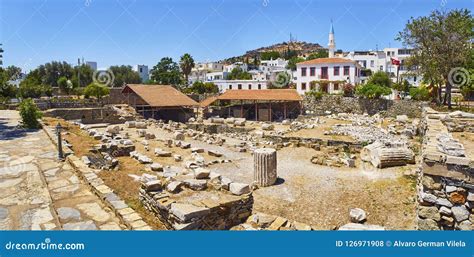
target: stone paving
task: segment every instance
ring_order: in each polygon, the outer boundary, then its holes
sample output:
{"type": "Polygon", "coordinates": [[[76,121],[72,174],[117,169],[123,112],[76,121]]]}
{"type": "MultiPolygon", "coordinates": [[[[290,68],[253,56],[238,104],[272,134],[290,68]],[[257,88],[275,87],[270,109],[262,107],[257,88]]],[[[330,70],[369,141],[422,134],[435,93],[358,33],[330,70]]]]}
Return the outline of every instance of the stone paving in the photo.
{"type": "Polygon", "coordinates": [[[91,192],[89,188],[79,180],[71,166],[67,163],[57,161],[57,151],[43,130],[24,130],[16,127],[19,121],[18,111],[1,111],[0,116],[0,230],[120,230],[125,228],[115,214],[108,208],[104,206],[99,198],[91,192]]]}

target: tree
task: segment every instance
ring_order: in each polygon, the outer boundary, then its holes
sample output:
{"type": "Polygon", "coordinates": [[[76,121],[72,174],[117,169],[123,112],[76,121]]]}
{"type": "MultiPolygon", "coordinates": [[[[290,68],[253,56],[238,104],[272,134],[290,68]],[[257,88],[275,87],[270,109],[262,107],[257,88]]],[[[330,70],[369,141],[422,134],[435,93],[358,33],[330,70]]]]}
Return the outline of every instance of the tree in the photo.
{"type": "Polygon", "coordinates": [[[452,76],[451,71],[456,68],[465,67],[470,55],[472,40],[474,36],[474,19],[468,9],[456,9],[448,12],[435,10],[428,16],[410,19],[403,30],[397,35],[397,40],[402,41],[404,45],[414,49],[412,56],[408,59],[411,66],[418,68],[418,72],[427,80],[429,84],[437,88],[437,96],[436,101],[441,104],[441,86],[445,84],[445,93],[443,103],[448,105],[451,109],[451,102],[452,76]]]}
{"type": "Polygon", "coordinates": [[[152,83],[155,83],[165,85],[170,85],[177,86],[182,83],[182,78],[180,73],[178,64],[171,59],[173,58],[167,57],[163,57],[157,65],[155,65],[151,71],[151,77],[152,83]]]}
{"type": "Polygon", "coordinates": [[[141,83],[141,79],[138,72],[134,71],[133,70],[131,66],[126,65],[122,65],[120,66],[112,66],[108,69],[113,75],[113,80],[111,84],[112,87],[121,87],[125,84],[137,84],[141,83]]]}
{"type": "Polygon", "coordinates": [[[16,95],[17,91],[15,86],[10,84],[9,81],[10,75],[7,69],[4,69],[0,67],[0,97],[3,99],[8,99],[13,97],[16,95]]]}
{"type": "Polygon", "coordinates": [[[30,72],[22,82],[21,80],[18,91],[18,95],[23,98],[37,98],[44,94],[46,94],[51,91],[51,86],[47,85],[44,85],[41,78],[40,71],[37,69],[30,72]]]}
{"type": "Polygon", "coordinates": [[[188,78],[190,73],[191,73],[192,69],[195,65],[195,64],[194,60],[190,54],[186,53],[182,56],[181,56],[179,65],[180,65],[181,70],[185,78],[185,83],[187,86],[188,82],[188,78]]]}
{"type": "Polygon", "coordinates": [[[188,87],[185,91],[187,93],[203,94],[210,93],[217,93],[220,91],[219,90],[218,86],[211,82],[205,82],[197,81],[193,83],[192,86],[188,87]]]}
{"type": "Polygon", "coordinates": [[[61,92],[66,93],[64,94],[69,95],[72,91],[74,88],[73,83],[65,77],[60,77],[57,82],[57,84],[61,92]]]}
{"type": "Polygon", "coordinates": [[[274,60],[278,58],[280,58],[280,53],[276,51],[270,51],[266,52],[262,52],[260,55],[260,59],[263,60],[269,60],[273,59],[274,60]]]}
{"type": "Polygon", "coordinates": [[[289,60],[286,68],[295,71],[297,67],[296,66],[297,63],[305,61],[306,60],[300,57],[296,57],[296,56],[289,59],[289,60]]]}
{"type": "Polygon", "coordinates": [[[41,125],[38,121],[42,116],[42,114],[34,102],[31,98],[27,98],[29,99],[25,99],[20,103],[19,108],[19,112],[22,119],[23,126],[27,128],[33,129],[42,127],[41,126],[41,125]]]}
{"type": "Polygon", "coordinates": [[[392,88],[399,91],[400,92],[409,92],[410,88],[410,84],[407,80],[403,80],[403,81],[398,83],[394,83],[392,84],[392,88]]]}
{"type": "Polygon", "coordinates": [[[410,97],[414,100],[425,101],[429,100],[430,96],[430,92],[429,91],[426,87],[422,86],[418,87],[414,87],[410,89],[409,90],[410,97]]]}
{"type": "Polygon", "coordinates": [[[102,98],[110,93],[110,88],[105,85],[104,85],[94,82],[90,84],[84,89],[84,94],[86,97],[90,97],[91,96],[96,97],[100,102],[102,98]]]}
{"type": "Polygon", "coordinates": [[[54,62],[47,63],[39,66],[36,70],[39,77],[41,81],[41,84],[49,85],[53,87],[58,87],[57,81],[61,77],[66,77],[67,79],[71,79],[73,75],[74,71],[71,65],[65,62],[61,62],[53,61],[54,62]]]}
{"type": "Polygon", "coordinates": [[[11,65],[6,68],[5,71],[7,75],[9,80],[16,80],[20,78],[21,72],[21,68],[11,65]]]}
{"type": "Polygon", "coordinates": [[[85,64],[83,64],[74,67],[73,77],[71,79],[72,84],[73,82],[74,88],[81,87],[85,87],[91,83],[93,82],[93,80],[94,72],[90,66],[85,64]]]}
{"type": "Polygon", "coordinates": [[[392,82],[387,73],[382,71],[377,71],[368,79],[367,83],[369,84],[373,84],[386,87],[391,87],[392,82]]]}
{"type": "Polygon", "coordinates": [[[321,58],[326,58],[330,55],[329,54],[327,49],[319,49],[319,50],[313,53],[311,53],[307,58],[306,56],[306,60],[311,60],[321,58]]]}
{"type": "Polygon", "coordinates": [[[247,72],[242,70],[242,68],[238,67],[234,67],[231,72],[228,74],[227,79],[230,80],[248,80],[252,79],[252,75],[251,74],[247,72]]]}
{"type": "Polygon", "coordinates": [[[367,83],[363,85],[356,88],[356,94],[362,97],[370,99],[377,99],[381,97],[382,96],[391,94],[391,89],[388,87],[375,84],[367,83]]]}

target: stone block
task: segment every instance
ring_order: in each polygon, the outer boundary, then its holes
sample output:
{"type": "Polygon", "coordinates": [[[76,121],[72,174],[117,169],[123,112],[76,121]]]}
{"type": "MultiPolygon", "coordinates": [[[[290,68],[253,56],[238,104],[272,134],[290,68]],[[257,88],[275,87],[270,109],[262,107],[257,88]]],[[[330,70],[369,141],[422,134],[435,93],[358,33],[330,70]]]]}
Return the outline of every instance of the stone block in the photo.
{"type": "Polygon", "coordinates": [[[246,194],[250,192],[250,188],[248,184],[240,183],[230,183],[229,187],[229,191],[233,194],[235,195],[239,195],[246,194]]]}
{"type": "Polygon", "coordinates": [[[201,207],[190,204],[174,203],[172,205],[171,203],[170,213],[177,217],[180,221],[184,223],[188,222],[194,218],[196,218],[204,216],[209,214],[210,212],[209,208],[201,207]]]}

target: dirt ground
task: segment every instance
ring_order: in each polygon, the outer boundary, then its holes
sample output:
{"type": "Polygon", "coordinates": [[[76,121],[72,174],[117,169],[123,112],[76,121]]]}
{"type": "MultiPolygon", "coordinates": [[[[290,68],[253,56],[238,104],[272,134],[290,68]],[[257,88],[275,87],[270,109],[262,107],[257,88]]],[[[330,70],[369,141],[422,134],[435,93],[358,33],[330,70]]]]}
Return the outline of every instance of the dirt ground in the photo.
{"type": "MultiPolygon", "coordinates": [[[[279,179],[275,186],[258,189],[254,193],[254,207],[256,211],[282,216],[286,218],[310,224],[316,229],[327,230],[340,226],[349,222],[348,212],[350,208],[361,208],[367,211],[368,217],[368,223],[382,225],[389,229],[398,230],[415,229],[415,179],[403,176],[403,172],[414,167],[391,168],[378,170],[366,165],[360,168],[334,168],[312,164],[308,159],[314,150],[306,148],[284,148],[278,152],[278,173],[279,179]]],[[[252,158],[248,157],[233,163],[210,168],[215,171],[234,180],[248,183],[252,182],[252,158]]]]}
{"type": "MultiPolygon", "coordinates": [[[[153,213],[145,209],[138,199],[138,192],[140,184],[132,179],[129,174],[141,175],[144,173],[145,169],[144,165],[129,157],[118,157],[119,163],[119,169],[111,171],[101,171],[98,175],[104,182],[106,184],[113,189],[115,193],[121,197],[128,205],[140,214],[146,223],[156,230],[164,230],[166,229],[162,223],[157,219],[153,213]]],[[[64,120],[46,117],[43,120],[46,125],[54,125],[60,123],[64,130],[68,132],[64,135],[64,139],[71,144],[75,155],[79,157],[85,155],[92,146],[101,142],[90,137],[76,125],[64,120]]]]}
{"type": "Polygon", "coordinates": [[[466,156],[472,158],[470,159],[474,159],[474,133],[468,132],[452,132],[453,137],[456,139],[457,139],[464,145],[465,149],[466,156]]]}

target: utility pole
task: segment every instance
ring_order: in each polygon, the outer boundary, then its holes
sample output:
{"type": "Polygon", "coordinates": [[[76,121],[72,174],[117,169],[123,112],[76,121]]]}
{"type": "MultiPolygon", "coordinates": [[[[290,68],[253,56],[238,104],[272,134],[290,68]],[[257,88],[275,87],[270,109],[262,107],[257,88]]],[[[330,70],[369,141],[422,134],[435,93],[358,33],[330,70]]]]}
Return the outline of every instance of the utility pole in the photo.
{"type": "Polygon", "coordinates": [[[80,78],[80,69],[81,63],[80,62],[80,58],[78,58],[78,87],[81,87],[80,78]]]}
{"type": "Polygon", "coordinates": [[[3,66],[3,53],[4,51],[2,45],[4,45],[0,43],[0,66],[3,66]]]}

